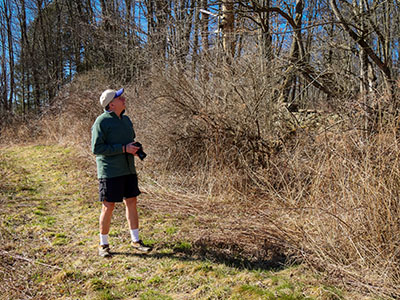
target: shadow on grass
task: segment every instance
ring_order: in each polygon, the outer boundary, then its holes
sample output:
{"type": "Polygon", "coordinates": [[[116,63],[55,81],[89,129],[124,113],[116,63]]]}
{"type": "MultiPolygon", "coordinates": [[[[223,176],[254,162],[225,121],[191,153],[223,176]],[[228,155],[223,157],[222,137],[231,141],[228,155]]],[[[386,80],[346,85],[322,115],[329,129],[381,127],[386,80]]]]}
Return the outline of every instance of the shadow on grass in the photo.
{"type": "Polygon", "coordinates": [[[266,249],[261,249],[256,253],[241,253],[244,251],[237,245],[233,244],[215,243],[211,243],[206,240],[197,242],[189,249],[182,249],[176,248],[171,252],[165,253],[161,251],[164,249],[171,249],[165,245],[159,245],[151,252],[147,254],[132,252],[112,252],[112,255],[134,256],[138,256],[145,259],[150,258],[154,258],[158,259],[169,258],[184,261],[196,261],[200,260],[205,261],[210,261],[216,263],[222,263],[228,266],[240,269],[255,270],[262,270],[277,271],[286,268],[289,264],[293,263],[293,259],[287,256],[278,248],[269,247],[266,249]]]}

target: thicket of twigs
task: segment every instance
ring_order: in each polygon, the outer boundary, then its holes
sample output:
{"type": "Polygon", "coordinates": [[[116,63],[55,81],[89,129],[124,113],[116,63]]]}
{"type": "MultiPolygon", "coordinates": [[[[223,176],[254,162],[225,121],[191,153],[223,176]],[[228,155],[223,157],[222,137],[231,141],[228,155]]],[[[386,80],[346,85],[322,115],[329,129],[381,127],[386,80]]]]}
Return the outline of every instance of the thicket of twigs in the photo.
{"type": "MultiPolygon", "coordinates": [[[[232,237],[240,236],[244,245],[251,243],[257,247],[269,241],[290,255],[301,260],[338,283],[357,290],[389,297],[400,296],[400,229],[399,216],[400,166],[399,162],[398,119],[387,115],[374,125],[375,131],[363,131],[365,123],[356,111],[341,113],[337,110],[302,113],[292,113],[276,101],[277,74],[278,70],[266,69],[244,59],[220,65],[217,71],[211,60],[202,62],[203,69],[214,68],[212,76],[205,71],[193,73],[175,66],[169,69],[157,68],[142,76],[141,80],[125,88],[128,101],[128,115],[133,119],[138,137],[150,155],[144,172],[160,185],[175,191],[174,209],[190,210],[210,214],[221,214],[221,218],[214,218],[214,222],[227,223],[221,240],[229,239],[227,232],[231,229],[232,237]]],[[[59,95],[52,107],[38,118],[2,130],[2,139],[17,135],[21,141],[40,136],[47,140],[74,144],[81,147],[89,157],[90,127],[101,109],[97,102],[101,91],[108,87],[120,88],[118,83],[109,82],[102,73],[93,73],[79,77],[59,95]]],[[[168,207],[168,199],[163,199],[164,208],[168,207]]],[[[377,102],[385,95],[375,95],[377,102]]],[[[354,103],[357,99],[346,99],[354,103]]]]}

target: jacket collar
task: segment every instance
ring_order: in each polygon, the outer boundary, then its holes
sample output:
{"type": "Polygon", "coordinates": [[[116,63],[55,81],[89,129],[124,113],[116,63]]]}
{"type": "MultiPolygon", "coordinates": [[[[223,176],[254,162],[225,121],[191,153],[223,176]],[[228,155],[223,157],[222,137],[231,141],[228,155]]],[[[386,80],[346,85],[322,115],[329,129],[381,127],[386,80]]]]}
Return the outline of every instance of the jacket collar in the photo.
{"type": "Polygon", "coordinates": [[[122,111],[120,117],[118,117],[116,113],[114,111],[104,110],[104,113],[106,113],[112,116],[112,117],[121,118],[122,118],[125,112],[125,110],[122,111]]]}

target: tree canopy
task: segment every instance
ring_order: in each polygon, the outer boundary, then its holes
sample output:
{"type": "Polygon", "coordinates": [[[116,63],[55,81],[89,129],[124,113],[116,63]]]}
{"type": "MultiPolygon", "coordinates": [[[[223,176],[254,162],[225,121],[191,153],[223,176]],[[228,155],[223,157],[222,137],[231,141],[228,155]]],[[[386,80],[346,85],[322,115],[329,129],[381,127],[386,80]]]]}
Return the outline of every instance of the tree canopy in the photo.
{"type": "MultiPolygon", "coordinates": [[[[252,1],[214,0],[188,0],[174,1],[146,0],[142,1],[128,0],[99,1],[93,0],[74,1],[70,0],[2,0],[0,9],[0,35],[1,47],[0,78],[1,82],[0,101],[1,111],[18,113],[37,112],[50,103],[60,89],[77,75],[95,69],[103,70],[109,77],[129,83],[158,62],[166,68],[172,64],[178,64],[184,69],[201,70],[199,59],[211,53],[219,53],[232,62],[244,57],[258,61],[263,60],[266,68],[278,64],[281,71],[276,89],[278,96],[276,101],[305,106],[315,98],[327,101],[386,92],[391,93],[396,87],[394,83],[399,71],[399,3],[395,1],[357,0],[309,0],[256,0],[252,1]]],[[[366,100],[365,106],[372,105],[366,100]]]]}

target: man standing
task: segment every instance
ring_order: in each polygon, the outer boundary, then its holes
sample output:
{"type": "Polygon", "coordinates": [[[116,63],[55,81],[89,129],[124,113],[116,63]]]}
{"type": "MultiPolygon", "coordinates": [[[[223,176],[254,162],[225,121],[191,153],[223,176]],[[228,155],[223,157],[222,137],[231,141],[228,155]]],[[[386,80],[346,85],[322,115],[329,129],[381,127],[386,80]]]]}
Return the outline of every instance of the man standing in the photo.
{"type": "Polygon", "coordinates": [[[100,104],[104,108],[104,112],[97,118],[92,127],[92,139],[91,141],[92,151],[96,156],[97,171],[99,182],[99,199],[102,203],[102,208],[99,221],[100,235],[99,255],[105,257],[111,255],[108,239],[108,235],[110,228],[112,214],[116,203],[124,201],[126,209],[126,216],[130,230],[132,241],[131,245],[135,250],[143,252],[148,252],[152,249],[144,245],[139,238],[139,224],[137,208],[137,196],[141,193],[138,187],[138,181],[134,161],[134,156],[140,148],[133,145],[135,134],[131,120],[124,115],[125,109],[125,99],[122,95],[124,91],[123,88],[117,91],[109,89],[105,90],[100,97],[100,104]]]}

